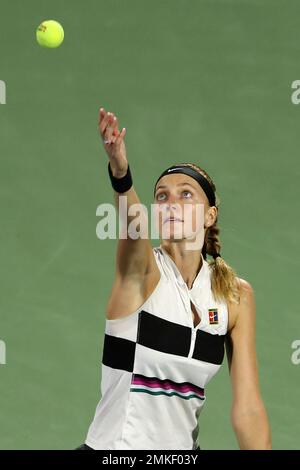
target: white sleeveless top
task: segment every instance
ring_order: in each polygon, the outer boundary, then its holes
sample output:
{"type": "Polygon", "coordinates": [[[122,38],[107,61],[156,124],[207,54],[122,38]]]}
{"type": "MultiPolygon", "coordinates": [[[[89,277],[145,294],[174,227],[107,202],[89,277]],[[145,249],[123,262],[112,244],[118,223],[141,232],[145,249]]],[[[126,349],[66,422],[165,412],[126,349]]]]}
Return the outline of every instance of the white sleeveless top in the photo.
{"type": "Polygon", "coordinates": [[[228,312],[226,303],[216,302],[211,289],[211,270],[207,261],[202,257],[202,266],[194,281],[192,289],[189,290],[173,260],[161,246],[152,249],[161,274],[160,279],[154,291],[146,301],[137,311],[122,319],[106,320],[102,365],[101,398],[89,429],[85,443],[94,449],[111,450],[117,449],[136,450],[191,450],[196,448],[196,441],[198,434],[198,418],[205,401],[205,387],[221,366],[224,355],[224,341],[228,325],[228,312]],[[198,325],[194,327],[190,302],[194,304],[201,320],[198,325]]]}

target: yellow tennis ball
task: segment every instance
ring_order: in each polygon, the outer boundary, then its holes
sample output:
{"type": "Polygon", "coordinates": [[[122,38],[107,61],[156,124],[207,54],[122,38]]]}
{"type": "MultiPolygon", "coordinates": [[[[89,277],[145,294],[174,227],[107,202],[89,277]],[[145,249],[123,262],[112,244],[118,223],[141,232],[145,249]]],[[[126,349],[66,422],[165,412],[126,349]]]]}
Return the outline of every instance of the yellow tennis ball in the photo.
{"type": "Polygon", "coordinates": [[[52,48],[56,48],[60,46],[63,41],[64,37],[64,32],[63,28],[61,24],[54,20],[48,20],[42,22],[38,27],[36,33],[37,42],[43,47],[52,48]]]}

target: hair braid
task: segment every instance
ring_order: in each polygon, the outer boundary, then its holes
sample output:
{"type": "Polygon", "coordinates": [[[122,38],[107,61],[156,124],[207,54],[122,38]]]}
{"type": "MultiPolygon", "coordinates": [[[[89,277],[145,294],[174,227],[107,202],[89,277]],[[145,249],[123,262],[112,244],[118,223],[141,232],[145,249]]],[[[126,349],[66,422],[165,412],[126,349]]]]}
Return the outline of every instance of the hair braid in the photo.
{"type": "MultiPolygon", "coordinates": [[[[213,257],[213,260],[209,261],[209,265],[211,269],[211,276],[212,290],[215,298],[220,301],[225,300],[230,302],[239,303],[239,287],[237,275],[233,268],[229,266],[221,256],[214,258],[214,256],[221,253],[220,230],[218,223],[218,215],[214,223],[214,224],[206,229],[202,250],[202,254],[205,260],[207,254],[213,257]]],[[[182,163],[182,165],[190,166],[200,173],[208,180],[214,191],[216,194],[216,188],[212,179],[204,169],[193,163],[182,163]]],[[[216,196],[216,208],[219,209],[220,200],[216,196]]]]}

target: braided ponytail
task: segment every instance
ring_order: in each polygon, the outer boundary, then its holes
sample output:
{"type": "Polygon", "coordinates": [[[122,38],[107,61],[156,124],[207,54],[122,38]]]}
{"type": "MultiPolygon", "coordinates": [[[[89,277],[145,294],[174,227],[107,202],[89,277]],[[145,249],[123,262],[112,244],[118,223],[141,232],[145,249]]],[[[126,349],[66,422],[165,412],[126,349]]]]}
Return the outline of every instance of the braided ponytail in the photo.
{"type": "MultiPolygon", "coordinates": [[[[217,222],[219,217],[217,217],[213,225],[206,229],[202,251],[203,258],[206,260],[206,256],[207,254],[213,257],[213,260],[209,261],[209,265],[211,269],[211,273],[212,291],[214,296],[217,301],[226,301],[235,303],[239,303],[239,288],[237,276],[233,268],[228,265],[220,255],[221,249],[221,244],[219,236],[220,230],[217,222]]],[[[210,176],[200,167],[192,163],[182,163],[181,165],[190,166],[203,175],[209,182],[215,192],[217,191],[214,183],[210,176]]],[[[219,208],[219,201],[217,196],[216,201],[216,207],[219,208]]]]}
{"type": "Polygon", "coordinates": [[[235,303],[239,303],[239,293],[237,279],[235,271],[230,267],[220,255],[221,245],[219,238],[219,234],[220,230],[217,224],[217,218],[215,222],[211,227],[209,227],[206,232],[202,252],[204,258],[206,259],[206,254],[211,255],[214,259],[208,262],[212,272],[212,290],[216,300],[224,300],[235,303]]]}

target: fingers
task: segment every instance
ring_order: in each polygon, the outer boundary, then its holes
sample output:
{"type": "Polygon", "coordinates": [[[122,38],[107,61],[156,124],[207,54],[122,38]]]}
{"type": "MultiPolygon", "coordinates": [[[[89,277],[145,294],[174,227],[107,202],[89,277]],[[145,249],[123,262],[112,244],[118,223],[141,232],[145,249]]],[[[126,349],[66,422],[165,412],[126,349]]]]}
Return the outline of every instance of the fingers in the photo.
{"type": "Polygon", "coordinates": [[[106,112],[104,108],[100,108],[99,113],[99,119],[98,121],[99,127],[100,129],[100,124],[103,119],[106,115],[106,112]]]}
{"type": "Polygon", "coordinates": [[[111,112],[106,112],[104,108],[100,108],[99,113],[99,129],[102,137],[104,141],[104,145],[108,145],[111,143],[117,143],[119,146],[126,133],[126,129],[124,127],[120,133],[118,130],[119,125],[117,117],[111,112]]]}
{"type": "Polygon", "coordinates": [[[103,108],[100,109],[99,120],[99,128],[102,138],[107,138],[107,140],[110,136],[110,131],[108,128],[108,133],[106,130],[109,126],[111,121],[112,113],[107,112],[107,114],[103,108]]]}
{"type": "Polygon", "coordinates": [[[106,115],[106,112],[104,108],[100,108],[99,113],[99,124],[100,126],[100,122],[102,118],[106,115]]]}
{"type": "Polygon", "coordinates": [[[117,147],[120,146],[122,141],[126,134],[126,128],[123,128],[116,139],[115,143],[117,147]]]}
{"type": "Polygon", "coordinates": [[[114,136],[118,135],[119,131],[118,130],[118,122],[116,117],[113,113],[107,112],[109,113],[106,113],[104,108],[100,108],[99,119],[99,129],[102,137],[104,141],[104,145],[115,141],[116,138],[114,136]]]}
{"type": "Polygon", "coordinates": [[[105,140],[107,140],[112,141],[113,131],[113,119],[114,118],[110,117],[108,123],[107,127],[106,127],[104,135],[105,135],[105,140]]]}
{"type": "Polygon", "coordinates": [[[113,117],[112,128],[112,136],[111,138],[113,143],[115,143],[117,138],[118,137],[120,133],[119,131],[119,127],[118,120],[116,116],[113,117]]]}
{"type": "Polygon", "coordinates": [[[103,111],[103,108],[100,109],[99,122],[99,129],[102,135],[104,133],[105,129],[107,126],[111,118],[111,113],[107,112],[106,114],[104,109],[103,111]]]}
{"type": "Polygon", "coordinates": [[[113,133],[114,135],[118,135],[119,133],[118,126],[118,124],[119,126],[117,117],[113,114],[113,119],[112,123],[113,133]]]}

